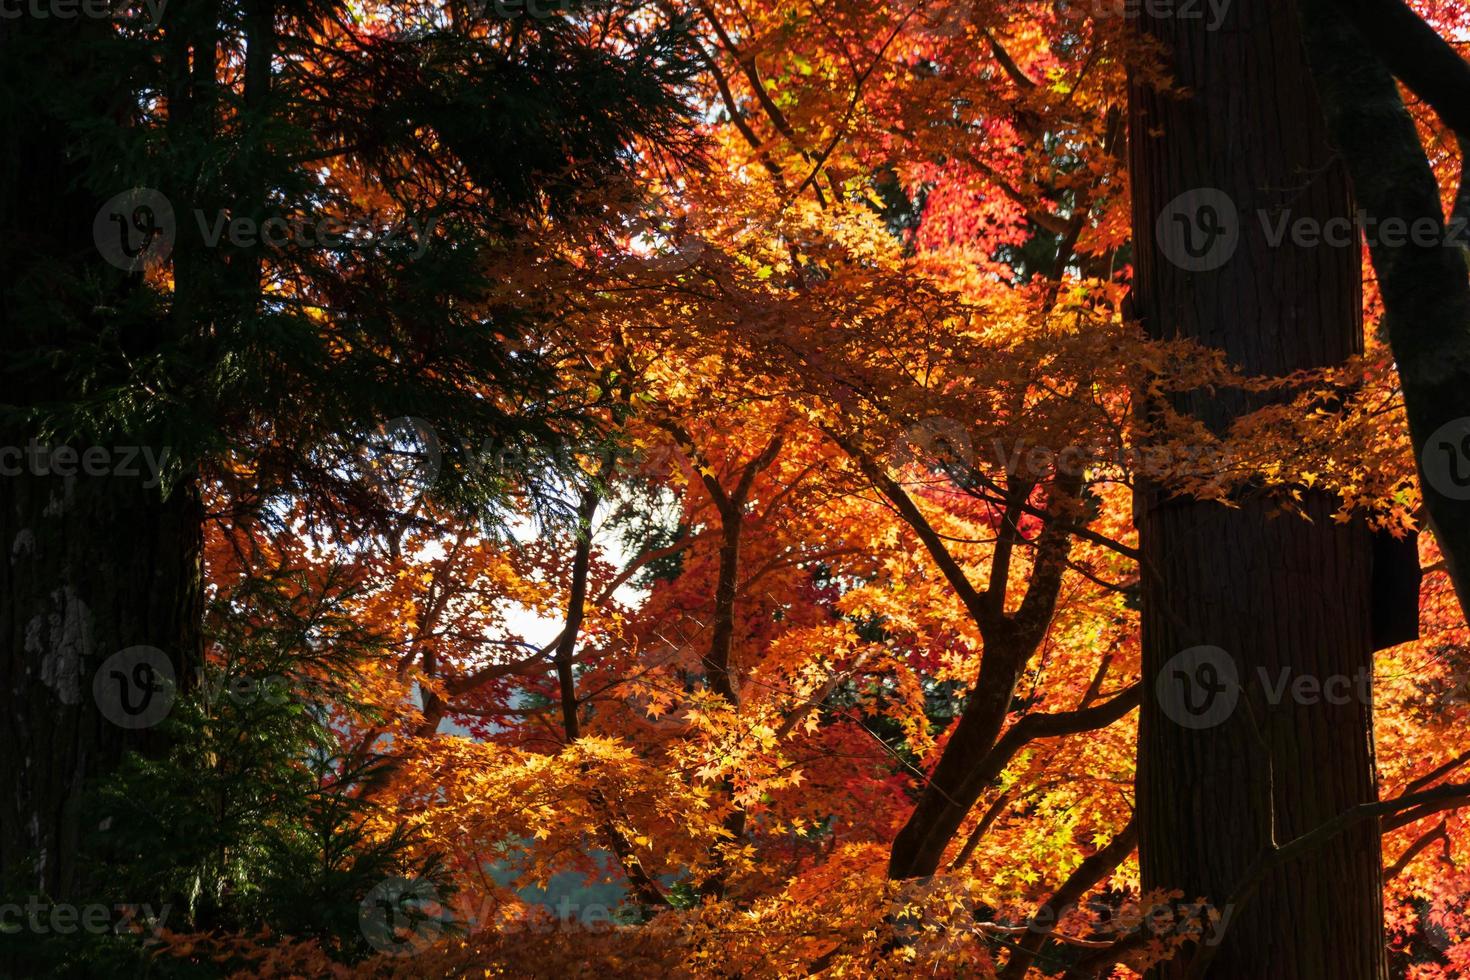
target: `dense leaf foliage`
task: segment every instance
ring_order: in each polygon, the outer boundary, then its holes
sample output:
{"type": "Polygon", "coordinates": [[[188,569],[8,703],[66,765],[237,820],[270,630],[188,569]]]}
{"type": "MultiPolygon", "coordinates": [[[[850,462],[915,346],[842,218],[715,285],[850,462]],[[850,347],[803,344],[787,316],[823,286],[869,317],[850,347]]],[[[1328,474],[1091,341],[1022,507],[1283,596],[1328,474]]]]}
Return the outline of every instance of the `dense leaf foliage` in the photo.
{"type": "MultiPolygon", "coordinates": [[[[1128,72],[1166,79],[1168,71],[1106,3],[707,3],[684,13],[660,4],[594,3],[540,18],[460,5],[272,6],[277,38],[269,91],[252,105],[241,48],[224,41],[213,112],[179,121],[176,96],[141,99],[91,137],[121,151],[96,157],[181,201],[424,231],[374,248],[209,251],[181,240],[174,264],[150,268],[92,339],[148,317],[182,325],[137,355],[51,337],[35,349],[96,380],[88,404],[48,406],[33,422],[57,433],[158,421],[201,474],[207,507],[208,671],[171,715],[172,751],[133,762],[97,793],[114,902],[171,902],[162,927],[46,954],[73,971],[142,951],[158,976],[785,975],[1132,976],[1228,921],[1221,896],[1144,894],[1130,837],[1140,677],[1133,491],[1141,479],[1220,503],[1265,498],[1288,521],[1309,489],[1335,494],[1337,517],[1405,536],[1423,519],[1392,358],[1377,340],[1350,366],[1285,378],[1244,377],[1214,351],[1147,340],[1128,315],[1129,217],[1122,126],[1128,72]],[[1224,434],[1164,408],[1166,394],[1205,389],[1257,405],[1224,434]],[[383,881],[423,884],[388,914],[387,933],[362,925],[383,881]],[[935,800],[932,775],[941,767],[965,767],[967,798],[935,800]],[[611,901],[566,882],[613,882],[611,901]]],[[[1426,532],[1420,639],[1378,653],[1373,678],[1382,797],[1450,781],[1470,757],[1470,660],[1461,610],[1426,532]]],[[[1389,944],[1402,975],[1425,980],[1470,970],[1469,855],[1461,810],[1438,808],[1384,823],[1389,944]]],[[[165,90],[170,22],[159,37],[117,34],[140,93],[165,90]]],[[[1456,143],[1426,111],[1422,134],[1448,189],[1461,163],[1456,143]]],[[[1417,4],[1448,37],[1468,29],[1458,4],[1417,4]]]]}

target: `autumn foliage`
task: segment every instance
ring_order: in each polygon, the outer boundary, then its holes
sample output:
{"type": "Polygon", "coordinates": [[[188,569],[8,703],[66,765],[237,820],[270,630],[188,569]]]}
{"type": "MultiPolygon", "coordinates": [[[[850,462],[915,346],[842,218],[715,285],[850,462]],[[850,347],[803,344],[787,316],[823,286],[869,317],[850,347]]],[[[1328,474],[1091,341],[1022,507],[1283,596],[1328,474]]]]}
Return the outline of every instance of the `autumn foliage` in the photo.
{"type": "MultiPolygon", "coordinates": [[[[291,698],[322,708],[333,761],[316,776],[353,804],[352,833],[401,846],[406,880],[434,866],[432,897],[356,957],[318,937],[171,927],[155,942],[158,959],[264,976],[1133,976],[1222,925],[1217,896],[1142,893],[1132,841],[1140,567],[1131,506],[1139,480],[1226,503],[1248,488],[1292,521],[1307,489],[1335,494],[1338,515],[1401,536],[1419,528],[1420,504],[1392,359],[1377,340],[1350,366],[1289,378],[1243,378],[1216,351],[1146,340],[1128,313],[1130,223],[1123,121],[1127,73],[1167,73],[1107,3],[708,2],[680,22],[697,67],[682,95],[696,109],[679,139],[630,143],[636,182],[573,172],[574,206],[506,211],[504,229],[484,229],[485,309],[535,300],[534,344],[554,395],[496,407],[540,413],[523,439],[484,440],[449,416],[347,434],[340,457],[311,457],[313,478],[294,483],[269,470],[280,440],[271,419],[246,419],[256,445],[219,457],[205,484],[211,669],[227,677],[281,676],[291,698]],[[1261,407],[1223,436],[1161,407],[1168,393],[1203,388],[1261,393],[1261,407]],[[569,907],[536,901],[537,888],[566,873],[617,885],[618,899],[569,907]],[[960,797],[933,788],[944,767],[966,772],[960,797]],[[286,632],[315,655],[264,656],[286,632]]],[[[1449,780],[1468,759],[1470,662],[1462,616],[1429,534],[1422,535],[1421,639],[1379,652],[1373,674],[1381,796],[1449,780]]],[[[1470,968],[1470,841],[1459,809],[1384,822],[1390,955],[1409,978],[1458,977],[1470,968]]],[[[396,51],[376,35],[420,8],[391,3],[320,29],[321,56],[366,74],[396,51]]],[[[423,200],[457,194],[457,207],[537,190],[404,157],[382,171],[420,174],[423,200]]],[[[322,163],[333,194],[352,207],[398,207],[366,173],[369,149],[322,163]]],[[[329,297],[302,275],[281,283],[329,326],[335,305],[373,297],[367,268],[329,297]]],[[[648,3],[603,21],[609,58],[672,11],[648,3]]],[[[444,143],[482,138],[450,115],[427,121],[416,145],[429,161],[444,143]]],[[[1454,141],[1426,111],[1422,136],[1451,188],[1461,160],[1454,141]]],[[[517,20],[465,18],[464,37],[499,43],[517,20]]],[[[414,370],[491,393],[495,376],[435,375],[432,345],[414,370]]],[[[1466,28],[1457,4],[1418,4],[1447,35],[1466,28]]],[[[322,125],[360,132],[353,106],[322,125]]],[[[339,336],[344,363],[373,338],[339,336]]],[[[433,87],[399,63],[388,77],[433,87]]]]}

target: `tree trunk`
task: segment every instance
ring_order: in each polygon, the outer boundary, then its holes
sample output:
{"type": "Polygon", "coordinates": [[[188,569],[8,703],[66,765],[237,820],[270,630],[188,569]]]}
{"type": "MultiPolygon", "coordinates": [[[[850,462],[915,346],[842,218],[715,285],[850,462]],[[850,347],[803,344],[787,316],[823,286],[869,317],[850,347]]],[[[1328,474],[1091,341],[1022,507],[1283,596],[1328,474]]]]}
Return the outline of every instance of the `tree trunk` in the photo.
{"type": "Polygon", "coordinates": [[[90,782],[112,770],[126,751],[159,749],[158,723],[173,694],[150,670],[173,674],[184,689],[201,659],[201,513],[196,486],[185,479],[165,496],[159,476],[167,440],[122,422],[51,435],[40,431],[39,419],[82,402],[96,402],[132,361],[148,359],[166,323],[122,322],[115,312],[140,281],[106,265],[93,234],[94,221],[107,196],[89,190],[79,133],[63,114],[85,105],[93,123],[123,114],[128,97],[99,66],[93,42],[112,28],[94,19],[22,18],[0,28],[0,63],[6,92],[22,92],[0,111],[0,300],[0,648],[0,879],[5,890],[60,901],[77,901],[104,871],[79,862],[78,845],[93,828],[82,827],[79,803],[90,782]],[[65,445],[74,455],[49,452],[65,445]]]}
{"type": "MultiPolygon", "coordinates": [[[[1146,486],[1139,492],[1137,516],[1145,565],[1142,628],[1145,691],[1140,720],[1138,794],[1142,883],[1222,906],[1262,850],[1312,829],[1353,804],[1376,799],[1371,707],[1372,546],[1363,526],[1332,522],[1333,499],[1309,494],[1303,505],[1312,522],[1273,514],[1267,502],[1242,495],[1238,508],[1180,499],[1146,486]]],[[[1130,114],[1137,313],[1155,338],[1190,338],[1224,352],[1248,373],[1275,376],[1343,361],[1362,349],[1360,254],[1355,240],[1336,246],[1270,240],[1269,232],[1289,209],[1289,219],[1350,219],[1353,209],[1347,176],[1328,146],[1323,115],[1305,66],[1292,6],[1265,0],[1236,0],[1218,32],[1197,19],[1142,16],[1142,30],[1159,41],[1186,95],[1168,95],[1136,80],[1130,114]]],[[[1218,908],[1230,926],[1207,975],[1213,978],[1386,978],[1382,939],[1380,846],[1375,826],[1365,824],[1271,875],[1241,908],[1218,908]]],[[[1181,398],[1178,405],[1219,432],[1255,404],[1238,392],[1199,392],[1181,398]]],[[[1193,951],[1188,947],[1156,974],[1184,977],[1193,951]]]]}
{"type": "Polygon", "coordinates": [[[1311,65],[1320,88],[1332,138],[1351,173],[1369,232],[1368,241],[1385,309],[1383,324],[1398,371],[1427,514],[1463,611],[1470,615],[1470,380],[1470,286],[1463,249],[1470,244],[1470,171],[1463,168],[1452,221],[1446,227],[1437,180],[1394,78],[1396,74],[1458,131],[1462,155],[1470,156],[1470,71],[1459,54],[1400,2],[1298,0],[1311,65]]]}
{"type": "Polygon", "coordinates": [[[89,780],[112,770],[127,750],[152,751],[159,746],[155,727],[173,694],[146,676],[161,656],[182,683],[198,663],[200,513],[193,490],[177,490],[167,501],[129,477],[42,477],[23,475],[0,479],[0,534],[8,560],[0,562],[0,631],[5,643],[0,675],[5,752],[0,753],[0,780],[5,802],[0,811],[0,872],[5,880],[59,900],[85,894],[88,870],[75,863],[80,836],[93,830],[80,826],[78,805],[89,780]],[[110,663],[99,678],[99,668],[117,652],[139,647],[161,652],[110,663]]]}
{"type": "Polygon", "coordinates": [[[937,871],[947,848],[960,829],[971,808],[998,773],[986,764],[999,738],[1012,703],[1015,686],[1032,650],[1024,647],[1019,651],[987,646],[979,675],[959,720],[910,817],[896,837],[891,851],[888,874],[894,880],[928,877],[937,871]]]}

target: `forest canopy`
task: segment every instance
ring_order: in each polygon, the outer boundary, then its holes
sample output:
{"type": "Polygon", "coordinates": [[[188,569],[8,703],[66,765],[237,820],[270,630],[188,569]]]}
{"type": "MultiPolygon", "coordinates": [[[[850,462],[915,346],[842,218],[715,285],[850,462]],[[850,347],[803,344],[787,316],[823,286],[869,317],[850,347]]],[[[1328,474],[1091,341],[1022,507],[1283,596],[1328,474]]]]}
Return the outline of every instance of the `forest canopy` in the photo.
{"type": "Polygon", "coordinates": [[[915,0],[889,4],[828,0],[466,0],[343,4],[328,0],[29,0],[0,8],[0,699],[0,977],[845,976],[1449,979],[1470,973],[1470,178],[1470,8],[1457,0],[915,0]]]}

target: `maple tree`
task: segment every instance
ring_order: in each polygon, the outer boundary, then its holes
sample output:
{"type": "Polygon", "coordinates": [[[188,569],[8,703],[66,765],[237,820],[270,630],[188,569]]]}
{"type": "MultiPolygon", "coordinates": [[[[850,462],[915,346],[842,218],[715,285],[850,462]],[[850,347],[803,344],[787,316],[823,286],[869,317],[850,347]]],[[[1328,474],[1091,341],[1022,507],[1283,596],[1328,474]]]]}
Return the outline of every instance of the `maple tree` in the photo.
{"type": "MultiPolygon", "coordinates": [[[[47,186],[84,221],[20,252],[31,269],[109,283],[112,313],[77,285],[58,286],[78,336],[106,335],[109,315],[167,325],[95,364],[80,341],[45,359],[38,290],[6,289],[7,345],[52,372],[7,395],[15,438],[135,438],[179,447],[179,471],[141,498],[98,483],[63,541],[156,539],[167,570],[75,580],[7,571],[13,677],[26,675],[25,623],[69,623],[63,580],[122,609],[166,597],[170,616],[96,630],[77,676],[125,645],[168,646],[182,684],[168,723],[109,742],[76,818],[78,873],[41,861],[22,810],[4,812],[5,894],[178,909],[100,940],[6,935],[4,952],[32,970],[252,976],[731,975],[1225,976],[1267,922],[1309,962],[1344,932],[1279,896],[1299,868],[1361,866],[1359,945],[1398,976],[1457,977],[1470,959],[1465,847],[1466,639],[1450,513],[1420,466],[1424,440],[1393,319],[1418,317],[1383,254],[1309,248],[1250,251],[1252,276],[1298,275],[1271,302],[1321,305],[1320,356],[1242,357],[1243,317],[1185,322],[1159,291],[1160,277],[1188,293],[1213,272],[1172,268],[1150,226],[1163,206],[1147,144],[1164,123],[1130,108],[1129,89],[1187,106],[1189,73],[1128,5],[703,1],[697,4],[188,5],[155,34],[116,24],[23,22],[4,84],[33,98],[5,108],[11,160],[21,127],[64,133],[38,152],[87,176],[47,186]],[[1157,677],[1213,607],[1231,584],[1290,616],[1320,592],[1322,676],[1365,668],[1373,689],[1322,738],[1273,742],[1274,806],[1250,792],[1251,744],[1199,755],[1214,801],[1161,832],[1184,770],[1157,677]],[[382,233],[415,218],[425,240],[394,235],[372,252],[210,245],[183,220],[169,260],[115,277],[88,247],[95,209],[122,177],[155,180],[178,210],[329,216],[382,233]],[[1257,534],[1271,556],[1328,542],[1295,580],[1250,575],[1151,519],[1149,501],[1220,520],[1225,544],[1257,534]],[[68,70],[103,84],[89,55],[37,72],[58,31],[79,31],[146,79],[109,101],[87,88],[65,107],[33,96],[68,70]],[[619,899],[562,905],[535,896],[567,875],[615,883],[619,899]],[[1379,613],[1375,560],[1419,613],[1412,637],[1379,613]],[[1225,583],[1177,608],[1171,569],[1181,554],[1225,583]],[[1210,833],[1281,811],[1274,851],[1246,833],[1225,849],[1210,833]],[[146,166],[108,168],[107,139],[135,148],[146,166]],[[1350,771],[1348,792],[1323,793],[1308,774],[1350,771]]],[[[1328,117],[1290,126],[1301,161],[1268,136],[1250,146],[1270,172],[1324,164],[1330,131],[1370,210],[1393,209],[1364,189],[1359,95],[1319,81],[1328,117]]],[[[1412,143],[1449,207],[1461,162],[1454,106],[1389,63],[1411,90],[1412,143]]],[[[7,547],[44,515],[53,477],[5,483],[7,547]]],[[[30,713],[105,732],[90,701],[56,709],[53,679],[33,677],[30,713]]],[[[1313,62],[1275,52],[1296,91],[1338,69],[1307,27],[1313,62]]],[[[1460,38],[1465,14],[1453,3],[1415,5],[1442,36],[1460,38]]],[[[1259,634],[1261,664],[1292,663],[1293,641],[1259,634]]],[[[1334,184],[1316,219],[1350,211],[1345,173],[1334,184]]],[[[25,229],[16,189],[0,214],[7,229],[25,229]]],[[[1236,279],[1213,278],[1221,296],[1257,295],[1236,279]]],[[[1240,0],[1227,19],[1269,9],[1240,0]]],[[[1339,17],[1303,0],[1304,18],[1339,17]]]]}

